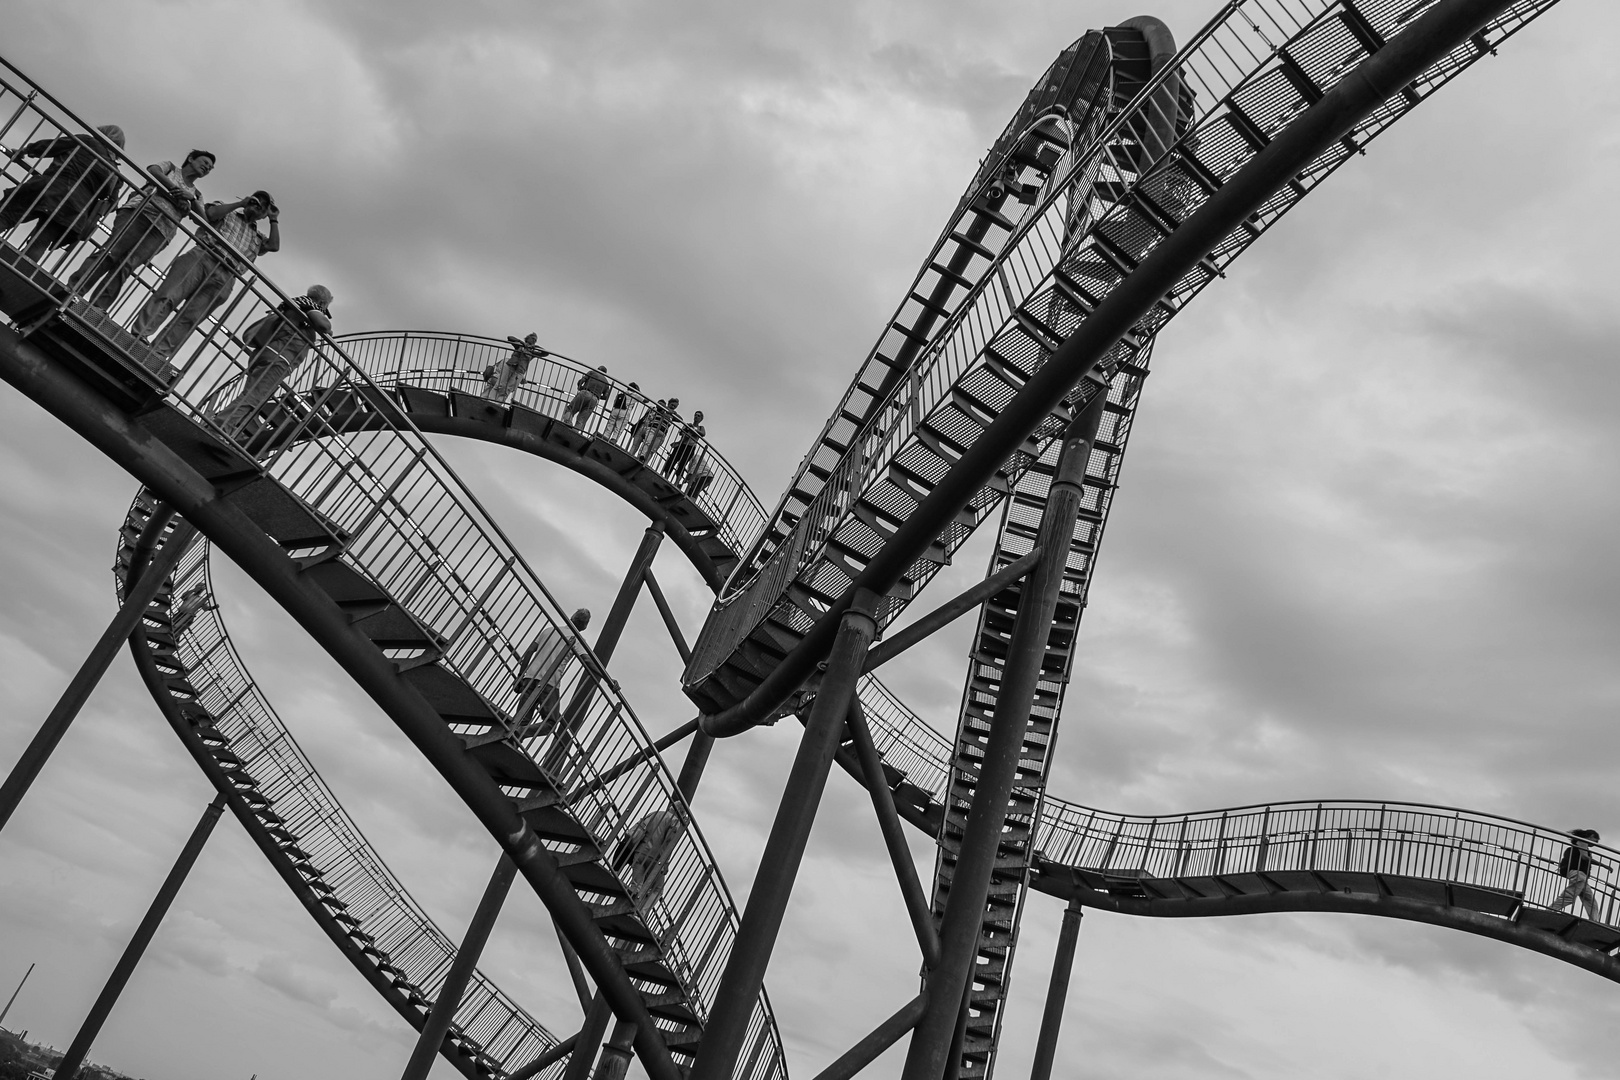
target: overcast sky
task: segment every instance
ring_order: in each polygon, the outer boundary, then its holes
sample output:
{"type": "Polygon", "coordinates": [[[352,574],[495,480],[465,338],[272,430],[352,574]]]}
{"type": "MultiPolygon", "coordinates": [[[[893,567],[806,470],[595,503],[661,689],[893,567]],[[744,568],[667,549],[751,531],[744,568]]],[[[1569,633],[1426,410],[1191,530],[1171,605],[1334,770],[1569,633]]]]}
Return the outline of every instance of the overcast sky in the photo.
{"type": "MultiPolygon", "coordinates": [[[[1086,617],[1052,789],[1091,806],[1154,814],[1297,797],[1440,802],[1619,838],[1620,446],[1612,273],[1620,160],[1619,6],[1569,0],[1382,137],[1262,240],[1161,335],[1086,617]]],[[[1144,12],[1133,3],[528,3],[10,0],[0,7],[0,53],[93,123],[121,123],[137,160],[178,160],[194,145],[220,156],[204,192],[222,198],[269,187],[283,209],[284,250],[260,264],[288,290],[327,283],[338,331],[415,328],[521,335],[704,410],[711,437],[771,504],[904,291],[983,152],[1042,69],[1082,31],[1144,12]]],[[[1057,1070],[1062,1078],[1606,1077],[1620,1058],[1619,987],[1545,957],[1436,928],[1331,914],[1160,921],[1087,915],[1057,1070]]],[[[413,1037],[315,928],[230,819],[221,824],[92,1056],[148,1080],[389,1080],[403,1067],[413,1037]]],[[[40,963],[5,1025],[64,1047],[210,793],[121,657],[0,840],[0,992],[40,963]]],[[[0,728],[0,766],[9,767],[113,610],[109,560],[133,483],[28,400],[0,391],[0,664],[12,700],[0,728]]],[[[374,706],[240,572],[218,566],[223,609],[241,653],[350,812],[419,900],[459,937],[497,850],[374,706]]],[[[918,960],[864,795],[835,775],[768,980],[795,1076],[808,1078],[914,993],[918,960]]],[[[563,603],[605,609],[641,532],[636,515],[555,466],[486,448],[446,449],[563,603]]],[[[721,745],[696,805],[734,893],[745,897],[797,732],[787,725],[721,745]]],[[[541,906],[520,885],[485,957],[499,982],[561,1035],[580,1021],[541,906]]],[[[998,1075],[1026,1075],[1061,907],[1037,895],[1027,909],[998,1075]]],[[[672,649],[644,603],[614,665],[654,734],[689,718],[672,649]]],[[[942,730],[953,726],[970,620],[894,667],[891,684],[942,730]]],[[[656,566],[692,635],[709,603],[696,576],[669,550],[656,566]]],[[[1210,15],[1215,0],[1171,0],[1155,10],[1184,39],[1210,15]]],[[[940,580],[939,593],[983,570],[979,541],[940,580]]],[[[871,1075],[897,1076],[896,1050],[871,1075]]]]}

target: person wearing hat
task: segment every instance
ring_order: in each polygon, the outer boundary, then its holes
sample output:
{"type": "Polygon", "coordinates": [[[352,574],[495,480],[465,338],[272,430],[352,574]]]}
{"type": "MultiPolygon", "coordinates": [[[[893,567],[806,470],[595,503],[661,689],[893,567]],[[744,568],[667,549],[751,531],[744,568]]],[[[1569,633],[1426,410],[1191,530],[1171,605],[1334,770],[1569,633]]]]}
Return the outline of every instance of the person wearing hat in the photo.
{"type": "Polygon", "coordinates": [[[202,211],[203,205],[197,182],[213,170],[217,158],[210,150],[192,149],[179,166],[170,160],[147,166],[151,181],[141,190],[132,193],[115,215],[110,239],[96,256],[86,261],[69,279],[68,287],[96,308],[104,310],[113,303],[131,274],[150,261],[173,239],[179,224],[190,210],[202,211]],[[90,290],[104,278],[100,287],[92,294],[90,290]]]}
{"type": "Polygon", "coordinates": [[[1574,829],[1569,834],[1573,842],[1565,851],[1559,863],[1559,871],[1569,884],[1551,906],[1552,911],[1560,911],[1571,906],[1578,896],[1581,901],[1587,919],[1596,919],[1596,901],[1589,884],[1593,861],[1590,845],[1600,840],[1599,832],[1589,829],[1574,829]]]}
{"type": "Polygon", "coordinates": [[[88,238],[101,218],[111,210],[119,182],[117,150],[125,146],[125,132],[118,125],[102,125],[92,134],[66,135],[29,142],[17,151],[16,158],[50,158],[52,165],[0,196],[0,230],[6,230],[30,220],[39,222],[22,252],[30,258],[39,258],[52,248],[69,246],[88,238]]]}
{"type": "Polygon", "coordinates": [[[513,729],[522,736],[551,734],[561,718],[561,685],[571,657],[577,656],[587,668],[595,663],[578,635],[589,626],[591,615],[590,609],[580,608],[568,620],[576,633],[565,635],[549,624],[542,629],[520,659],[518,675],[514,682],[514,692],[520,696],[514,715],[513,729]],[[535,712],[540,714],[540,723],[529,731],[535,712]]]}
{"type": "Polygon", "coordinates": [[[261,190],[234,202],[213,202],[204,207],[204,216],[218,236],[199,232],[195,246],[183,252],[171,263],[162,281],[137,314],[129,329],[139,339],[150,340],[172,313],[173,319],[152,342],[154,355],[145,362],[155,370],[160,370],[202,321],[231,294],[238,275],[261,254],[280,250],[279,210],[269,192],[261,190]],[[268,217],[268,236],[258,230],[257,220],[268,217]]]}
{"type": "Polygon", "coordinates": [[[281,304],[246,330],[243,335],[250,348],[244,384],[236,399],[221,409],[217,422],[228,432],[236,435],[251,421],[307,356],[322,334],[330,334],[332,327],[330,307],[333,297],[329,289],[319,284],[310,286],[306,293],[281,304]]]}

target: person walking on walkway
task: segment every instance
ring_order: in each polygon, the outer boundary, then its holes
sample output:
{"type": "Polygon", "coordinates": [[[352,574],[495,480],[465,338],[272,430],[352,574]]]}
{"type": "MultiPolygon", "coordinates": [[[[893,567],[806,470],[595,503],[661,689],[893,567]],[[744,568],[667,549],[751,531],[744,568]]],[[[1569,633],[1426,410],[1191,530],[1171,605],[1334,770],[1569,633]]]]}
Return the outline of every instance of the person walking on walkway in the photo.
{"type": "Polygon", "coordinates": [[[513,730],[522,738],[532,735],[547,736],[555,730],[561,719],[561,685],[569,667],[569,661],[576,658],[588,667],[594,658],[588,658],[578,634],[588,627],[591,617],[590,609],[580,608],[568,620],[577,633],[573,635],[564,634],[548,623],[539,633],[519,660],[519,673],[514,682],[514,692],[520,696],[514,715],[513,730]],[[541,716],[538,725],[530,728],[536,712],[541,716]]]}
{"type": "Polygon", "coordinates": [[[285,302],[250,327],[245,336],[253,351],[249,357],[244,386],[238,397],[220,411],[219,423],[228,432],[235,433],[253,418],[305,358],[321,335],[330,333],[332,326],[329,307],[333,295],[325,286],[312,285],[306,294],[285,302]]]}
{"type": "Polygon", "coordinates": [[[1559,872],[1566,880],[1567,886],[1550,907],[1555,911],[1560,911],[1571,906],[1578,896],[1588,919],[1596,920],[1596,900],[1589,883],[1593,862],[1590,845],[1600,840],[1599,832],[1589,829],[1576,829],[1569,832],[1573,842],[1565,851],[1559,863],[1559,872]]]}
{"type": "Polygon", "coordinates": [[[704,416],[703,411],[695,411],[691,424],[680,424],[680,433],[672,447],[665,470],[665,475],[673,483],[679,485],[701,441],[707,434],[702,422],[704,416]]]}
{"type": "Polygon", "coordinates": [[[143,189],[132,193],[115,215],[110,239],[100,252],[82,265],[69,279],[68,287],[94,307],[104,310],[112,304],[130,276],[153,259],[173,238],[180,223],[189,211],[201,211],[203,204],[196,182],[214,169],[215,157],[211,151],[192,149],[178,168],[172,161],[159,162],[146,167],[152,179],[143,189]],[[92,295],[90,291],[99,280],[103,283],[92,295]]]}
{"type": "Polygon", "coordinates": [[[563,421],[577,427],[581,427],[593,413],[598,403],[611,392],[611,387],[606,377],[607,367],[600,366],[594,371],[589,371],[580,377],[576,384],[577,392],[563,415],[563,421]]]}
{"type": "Polygon", "coordinates": [[[550,355],[547,351],[537,345],[537,335],[531,331],[522,340],[508,335],[507,341],[512,344],[512,352],[505,360],[486,366],[482,374],[485,383],[484,398],[498,402],[505,402],[519,385],[527,373],[534,358],[550,355]]]}
{"type": "Polygon", "coordinates": [[[15,158],[50,158],[53,165],[0,196],[0,231],[8,230],[28,220],[38,222],[22,254],[36,260],[52,248],[65,247],[88,238],[116,198],[118,182],[117,155],[110,147],[124,148],[126,135],[116,124],[97,127],[97,134],[63,135],[29,142],[16,152],[15,158]]]}
{"type": "Polygon", "coordinates": [[[219,234],[220,240],[199,231],[196,245],[180,254],[170,265],[156,290],[141,307],[129,329],[138,339],[149,340],[172,314],[173,318],[153,342],[152,355],[146,360],[147,366],[159,371],[207,315],[223,303],[233,290],[238,272],[254,262],[260,255],[280,250],[279,210],[269,192],[261,190],[235,202],[213,202],[204,207],[204,216],[219,234]],[[260,232],[256,223],[262,218],[268,218],[268,236],[260,232]]]}
{"type": "Polygon", "coordinates": [[[634,898],[642,904],[651,903],[661,893],[675,846],[685,831],[685,825],[677,811],[673,808],[652,811],[638,819],[616,846],[609,861],[612,868],[622,874],[634,898]]]}

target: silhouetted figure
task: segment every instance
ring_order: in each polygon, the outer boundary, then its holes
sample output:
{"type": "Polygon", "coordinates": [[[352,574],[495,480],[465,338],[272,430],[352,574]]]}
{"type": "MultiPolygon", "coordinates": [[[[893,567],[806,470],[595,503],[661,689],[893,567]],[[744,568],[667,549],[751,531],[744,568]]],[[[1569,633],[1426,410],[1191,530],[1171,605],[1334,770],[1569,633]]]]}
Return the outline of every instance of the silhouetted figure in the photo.
{"type": "Polygon", "coordinates": [[[709,485],[713,478],[714,472],[707,453],[703,452],[698,455],[685,489],[688,497],[695,499],[699,497],[709,485]]]}
{"type": "Polygon", "coordinates": [[[208,596],[205,585],[199,583],[186,590],[171,614],[171,632],[176,637],[183,634],[202,611],[217,610],[218,605],[208,596]]]}
{"type": "Polygon", "coordinates": [[[1567,887],[1551,905],[1552,910],[1559,911],[1571,906],[1578,896],[1588,919],[1596,919],[1596,900],[1589,883],[1593,862],[1591,844],[1600,840],[1599,832],[1588,829],[1571,830],[1572,843],[1565,851],[1559,863],[1559,872],[1567,882],[1567,887]]]}
{"type": "Polygon", "coordinates": [[[202,200],[196,182],[214,169],[215,157],[211,151],[193,149],[179,167],[169,160],[146,167],[153,180],[138,192],[132,193],[115,215],[110,240],[97,255],[87,261],[69,278],[68,287],[95,307],[105,310],[113,303],[130,276],[153,259],[173,238],[180,222],[190,210],[202,211],[202,200]],[[92,295],[90,290],[99,280],[103,283],[92,295]]]}
{"type": "MultiPolygon", "coordinates": [[[[590,662],[581,652],[577,637],[565,634],[548,624],[540,632],[520,659],[520,672],[514,683],[514,690],[520,697],[514,715],[514,729],[520,737],[549,735],[560,723],[561,685],[571,659],[578,658],[582,664],[590,662]],[[540,717],[538,725],[529,729],[537,711],[540,717]]],[[[589,624],[592,612],[580,607],[569,619],[576,632],[583,632],[589,624]]]]}
{"type": "Polygon", "coordinates": [[[53,163],[41,173],[0,196],[0,231],[8,230],[26,221],[39,221],[22,253],[35,260],[51,248],[65,247],[88,238],[101,218],[111,210],[118,186],[117,158],[109,143],[121,149],[126,144],[123,130],[114,124],[97,127],[102,139],[90,134],[60,136],[28,143],[17,152],[16,158],[49,158],[53,163]]]}
{"type": "Polygon", "coordinates": [[[486,385],[483,395],[486,399],[505,402],[527,374],[530,365],[535,358],[549,355],[547,351],[536,344],[537,335],[531,332],[522,339],[510,336],[506,339],[514,346],[512,352],[504,361],[486,366],[483,373],[483,378],[486,385]]]}
{"type": "Polygon", "coordinates": [[[599,401],[610,393],[611,387],[605,375],[607,370],[605,366],[600,366],[594,371],[587,372],[577,380],[577,392],[563,415],[563,421],[581,428],[593,413],[599,401]]]}
{"type": "Polygon", "coordinates": [[[701,441],[707,434],[702,422],[704,413],[700,410],[695,412],[691,424],[682,424],[680,433],[672,447],[664,472],[670,481],[679,485],[701,441]]]}
{"type": "Polygon", "coordinates": [[[238,272],[252,264],[260,255],[280,250],[279,210],[269,192],[261,190],[234,202],[213,202],[204,207],[204,215],[221,239],[199,232],[196,245],[180,254],[170,265],[156,290],[141,307],[129,329],[138,339],[150,339],[172,314],[173,318],[152,343],[154,356],[144,361],[154,370],[160,370],[202,321],[232,293],[238,272]],[[258,230],[257,221],[268,217],[268,236],[258,230]]]}

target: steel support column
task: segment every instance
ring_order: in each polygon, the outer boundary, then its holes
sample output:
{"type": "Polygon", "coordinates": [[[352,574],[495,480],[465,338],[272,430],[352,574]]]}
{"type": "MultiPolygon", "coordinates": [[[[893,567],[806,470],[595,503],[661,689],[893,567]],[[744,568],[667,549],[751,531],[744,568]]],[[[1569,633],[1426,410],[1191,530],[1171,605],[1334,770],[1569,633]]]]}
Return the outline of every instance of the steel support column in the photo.
{"type": "MultiPolygon", "coordinates": [[[[0,829],[2,829],[110,665],[114,656],[140,623],[142,617],[196,535],[196,528],[181,520],[146,569],[130,583],[121,606],[0,788],[0,829]]],[[[153,517],[162,527],[170,515],[161,511],[153,517]]]]}
{"type": "Polygon", "coordinates": [[[402,1080],[425,1080],[444,1041],[494,924],[517,873],[516,864],[503,853],[489,881],[425,1023],[402,1075],[402,1080]]]}
{"type": "Polygon", "coordinates": [[[635,1030],[635,1024],[618,1021],[608,1042],[603,1045],[594,1080],[623,1080],[628,1069],[635,1030]]]}
{"type": "Polygon", "coordinates": [[[903,1035],[913,1028],[923,1014],[926,998],[920,994],[823,1070],[813,1080],[849,1080],[878,1057],[903,1035]]]}
{"type": "Polygon", "coordinates": [[[226,805],[226,797],[219,793],[207,806],[176,861],[70,1046],[59,1063],[53,1075],[56,1080],[72,1080],[84,1061],[94,1041],[193,865],[226,805]]]}
{"type": "Polygon", "coordinates": [[[1057,946],[1055,951],[1049,988],[1035,1050],[1031,1080],[1050,1080],[1057,1042],[1062,1021],[1083,911],[1078,901],[1072,899],[1064,913],[1057,946]]]}
{"type": "Polygon", "coordinates": [[[988,892],[1037,685],[1041,675],[1051,627],[1081,501],[1086,468],[1107,397],[1100,391],[1067,429],[1035,545],[1044,555],[1025,581],[1008,647],[1008,657],[941,925],[941,960],[927,978],[929,1005],[911,1040],[902,1080],[940,1080],[951,1075],[947,1061],[971,978],[988,892]]]}
{"type": "Polygon", "coordinates": [[[763,980],[830,770],[843,734],[846,714],[855,695],[865,657],[877,630],[874,614],[879,597],[863,591],[844,614],[762,857],[691,1076],[691,1080],[730,1080],[763,980]]]}
{"type": "Polygon", "coordinates": [[[577,1045],[578,1033],[566,1038],[525,1066],[510,1074],[507,1080],[530,1080],[572,1052],[577,1045]]]}
{"type": "Polygon", "coordinates": [[[587,1012],[584,1023],[578,1035],[578,1039],[561,1080],[588,1080],[597,1051],[607,1031],[609,1022],[613,1017],[613,1009],[605,996],[598,992],[587,1012]]]}
{"type": "MultiPolygon", "coordinates": [[[[713,747],[715,739],[699,728],[695,733],[677,778],[677,788],[689,802],[693,799],[713,747]]],[[[691,652],[664,594],[649,566],[645,575],[647,587],[660,613],[683,665],[690,662],[691,652]]]]}

